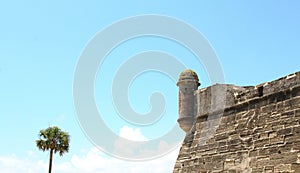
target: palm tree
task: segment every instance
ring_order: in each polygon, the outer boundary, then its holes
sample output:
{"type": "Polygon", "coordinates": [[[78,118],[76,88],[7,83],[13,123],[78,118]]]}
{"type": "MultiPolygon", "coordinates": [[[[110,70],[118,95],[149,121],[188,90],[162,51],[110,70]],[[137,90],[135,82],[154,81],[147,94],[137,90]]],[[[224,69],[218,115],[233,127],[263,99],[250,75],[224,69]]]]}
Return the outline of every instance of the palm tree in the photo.
{"type": "Polygon", "coordinates": [[[53,153],[55,153],[59,152],[60,156],[63,156],[64,153],[69,151],[69,145],[70,137],[68,133],[63,131],[59,128],[55,126],[51,127],[46,128],[48,129],[44,129],[40,130],[39,137],[38,141],[37,139],[36,141],[36,145],[39,149],[43,151],[50,150],[49,169],[49,173],[51,173],[52,167],[52,163],[53,153]]]}

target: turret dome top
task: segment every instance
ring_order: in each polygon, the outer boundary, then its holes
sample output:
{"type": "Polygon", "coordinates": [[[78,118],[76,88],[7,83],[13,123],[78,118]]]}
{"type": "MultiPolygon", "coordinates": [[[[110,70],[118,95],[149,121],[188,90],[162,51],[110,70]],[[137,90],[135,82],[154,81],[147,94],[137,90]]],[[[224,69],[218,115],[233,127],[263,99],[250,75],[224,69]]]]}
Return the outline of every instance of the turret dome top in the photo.
{"type": "Polygon", "coordinates": [[[184,70],[183,73],[182,71],[179,77],[178,83],[180,82],[184,82],[183,81],[185,82],[188,81],[192,82],[199,83],[199,80],[197,75],[193,70],[187,69],[188,70],[184,70]]]}

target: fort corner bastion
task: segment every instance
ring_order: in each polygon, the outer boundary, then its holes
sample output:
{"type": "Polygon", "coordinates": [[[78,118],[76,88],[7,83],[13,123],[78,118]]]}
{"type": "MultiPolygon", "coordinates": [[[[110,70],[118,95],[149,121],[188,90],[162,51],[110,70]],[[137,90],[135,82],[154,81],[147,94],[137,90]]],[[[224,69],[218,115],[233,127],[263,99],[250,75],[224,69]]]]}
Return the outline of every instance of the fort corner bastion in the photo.
{"type": "Polygon", "coordinates": [[[199,82],[197,74],[191,70],[185,70],[180,75],[177,85],[179,88],[179,115],[178,122],[181,128],[186,132],[186,136],[182,144],[174,169],[173,173],[185,173],[220,172],[228,173],[273,172],[289,172],[300,173],[300,71],[273,81],[253,86],[244,87],[226,84],[218,84],[198,90],[199,82]]]}

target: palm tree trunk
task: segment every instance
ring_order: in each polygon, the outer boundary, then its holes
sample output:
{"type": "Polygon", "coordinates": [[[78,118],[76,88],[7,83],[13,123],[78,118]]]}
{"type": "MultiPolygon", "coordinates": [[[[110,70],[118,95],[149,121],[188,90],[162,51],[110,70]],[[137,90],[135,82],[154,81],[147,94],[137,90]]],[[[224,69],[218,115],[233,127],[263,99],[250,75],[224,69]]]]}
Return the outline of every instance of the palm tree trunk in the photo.
{"type": "Polygon", "coordinates": [[[51,173],[52,167],[52,163],[53,153],[53,149],[50,149],[50,153],[49,166],[49,173],[51,173]]]}

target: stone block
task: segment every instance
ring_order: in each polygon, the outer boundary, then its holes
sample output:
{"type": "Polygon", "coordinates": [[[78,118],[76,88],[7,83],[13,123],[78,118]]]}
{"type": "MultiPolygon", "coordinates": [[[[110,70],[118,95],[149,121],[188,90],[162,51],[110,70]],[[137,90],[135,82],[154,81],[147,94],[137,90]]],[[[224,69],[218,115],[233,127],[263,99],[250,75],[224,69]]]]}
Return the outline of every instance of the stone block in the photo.
{"type": "Polygon", "coordinates": [[[292,171],[291,164],[278,164],[280,165],[276,165],[274,168],[274,172],[291,172],[292,171]]]}
{"type": "Polygon", "coordinates": [[[291,170],[295,173],[296,173],[300,172],[300,163],[292,163],[291,168],[291,170]]]}

